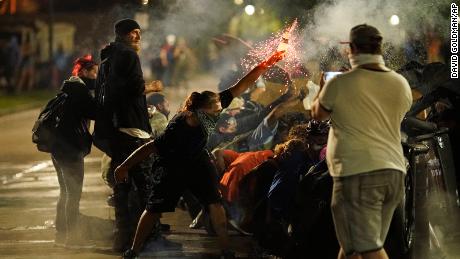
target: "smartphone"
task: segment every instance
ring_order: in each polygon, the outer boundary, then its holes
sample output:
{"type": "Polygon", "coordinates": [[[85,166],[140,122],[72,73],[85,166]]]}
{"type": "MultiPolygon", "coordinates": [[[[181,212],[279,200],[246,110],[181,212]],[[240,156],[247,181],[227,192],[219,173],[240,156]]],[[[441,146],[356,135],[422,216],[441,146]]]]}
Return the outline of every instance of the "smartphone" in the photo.
{"type": "Polygon", "coordinates": [[[338,75],[344,73],[342,72],[334,71],[330,71],[328,72],[324,72],[325,82],[326,82],[338,75]]]}

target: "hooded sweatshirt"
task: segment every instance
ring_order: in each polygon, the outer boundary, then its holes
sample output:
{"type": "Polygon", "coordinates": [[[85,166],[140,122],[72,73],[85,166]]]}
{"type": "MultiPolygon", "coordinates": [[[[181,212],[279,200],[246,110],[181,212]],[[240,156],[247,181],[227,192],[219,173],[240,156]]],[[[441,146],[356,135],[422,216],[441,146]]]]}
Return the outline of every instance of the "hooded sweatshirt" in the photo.
{"type": "Polygon", "coordinates": [[[139,129],[151,134],[151,127],[149,121],[146,98],[144,94],[145,84],[138,54],[133,49],[122,43],[118,42],[112,42],[101,51],[101,61],[106,59],[109,66],[107,82],[109,91],[107,95],[115,116],[114,126],[119,129],[124,128],[139,129]]]}
{"type": "Polygon", "coordinates": [[[75,155],[78,156],[86,156],[90,151],[92,142],[88,127],[90,119],[95,119],[97,110],[97,105],[88,88],[82,78],[74,76],[64,81],[60,90],[68,95],[64,109],[64,114],[59,128],[58,143],[59,143],[53,152],[69,156],[75,155]]]}

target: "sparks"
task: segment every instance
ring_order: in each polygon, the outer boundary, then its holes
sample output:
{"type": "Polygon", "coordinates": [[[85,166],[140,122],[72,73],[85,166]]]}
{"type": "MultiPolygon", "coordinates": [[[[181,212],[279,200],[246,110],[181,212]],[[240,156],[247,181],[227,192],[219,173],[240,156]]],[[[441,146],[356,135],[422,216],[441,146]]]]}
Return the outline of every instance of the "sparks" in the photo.
{"type": "MultiPolygon", "coordinates": [[[[298,23],[296,19],[295,21],[278,32],[273,34],[271,37],[264,41],[258,43],[251,49],[246,57],[242,59],[242,63],[241,64],[244,69],[248,71],[268,57],[275,51],[284,51],[286,56],[283,61],[276,65],[283,70],[287,74],[289,78],[293,76],[297,77],[302,76],[306,76],[302,66],[300,57],[302,56],[301,50],[303,49],[300,38],[300,34],[297,29],[298,23]]],[[[268,71],[264,76],[265,78],[272,79],[280,79],[279,70],[274,69],[268,71]]]]}

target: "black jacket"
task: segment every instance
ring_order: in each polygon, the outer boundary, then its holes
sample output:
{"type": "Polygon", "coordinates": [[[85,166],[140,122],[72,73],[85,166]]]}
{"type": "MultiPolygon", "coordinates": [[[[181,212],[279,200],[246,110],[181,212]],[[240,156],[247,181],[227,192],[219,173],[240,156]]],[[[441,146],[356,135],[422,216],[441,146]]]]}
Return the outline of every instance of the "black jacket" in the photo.
{"type": "Polygon", "coordinates": [[[89,119],[95,119],[97,110],[97,105],[88,88],[82,80],[78,77],[72,77],[64,82],[60,90],[68,95],[64,108],[64,114],[58,130],[58,145],[54,148],[53,153],[68,156],[74,155],[83,156],[87,155],[90,151],[92,142],[88,127],[89,125],[89,119]]]}
{"type": "MultiPolygon", "coordinates": [[[[122,43],[116,42],[112,42],[101,51],[101,61],[107,60],[100,65],[103,66],[109,66],[106,81],[108,91],[106,95],[110,106],[114,114],[113,123],[115,128],[136,128],[151,133],[151,127],[148,119],[148,115],[146,98],[144,94],[145,84],[141,67],[139,57],[134,50],[122,43]]],[[[100,70],[106,70],[104,68],[100,70]]]]}

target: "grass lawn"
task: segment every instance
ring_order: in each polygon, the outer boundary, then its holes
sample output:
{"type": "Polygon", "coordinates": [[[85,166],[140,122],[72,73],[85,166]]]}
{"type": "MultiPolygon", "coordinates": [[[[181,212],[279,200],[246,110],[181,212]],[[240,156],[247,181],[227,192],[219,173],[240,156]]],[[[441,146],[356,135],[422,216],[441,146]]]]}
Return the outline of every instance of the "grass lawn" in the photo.
{"type": "Polygon", "coordinates": [[[30,92],[12,95],[0,94],[0,116],[11,113],[28,109],[44,106],[48,100],[55,96],[57,92],[56,90],[46,89],[48,90],[34,90],[30,92]]]}

